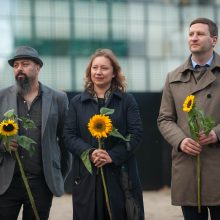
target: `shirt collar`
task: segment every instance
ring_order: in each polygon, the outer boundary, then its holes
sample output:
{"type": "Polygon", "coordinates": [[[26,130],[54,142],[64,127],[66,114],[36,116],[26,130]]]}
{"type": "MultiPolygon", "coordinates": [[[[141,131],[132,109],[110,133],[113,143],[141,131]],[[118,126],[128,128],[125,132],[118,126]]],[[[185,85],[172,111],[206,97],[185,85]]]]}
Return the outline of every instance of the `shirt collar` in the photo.
{"type": "MultiPolygon", "coordinates": [[[[202,66],[205,66],[207,64],[209,66],[210,66],[214,57],[214,53],[206,63],[205,65],[202,66]]],[[[191,59],[193,70],[197,64],[198,65],[199,64],[195,62],[192,58],[191,56],[191,59]]]]}

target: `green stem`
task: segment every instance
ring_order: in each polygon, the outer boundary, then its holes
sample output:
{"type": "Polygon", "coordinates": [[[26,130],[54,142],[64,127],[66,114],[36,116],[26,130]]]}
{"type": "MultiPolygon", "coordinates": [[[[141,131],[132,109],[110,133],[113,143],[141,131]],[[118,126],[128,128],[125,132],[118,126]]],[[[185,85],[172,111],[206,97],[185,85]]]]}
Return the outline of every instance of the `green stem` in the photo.
{"type": "Polygon", "coordinates": [[[101,166],[100,171],[101,169],[101,174],[104,190],[105,198],[108,211],[110,219],[111,220],[112,218],[111,212],[109,199],[108,195],[107,188],[104,175],[103,169],[101,166]]]}
{"type": "Polygon", "coordinates": [[[197,187],[198,193],[197,191],[198,195],[197,193],[198,205],[198,212],[201,213],[201,179],[200,174],[201,176],[200,167],[200,155],[197,155],[197,187]]]}
{"type": "Polygon", "coordinates": [[[19,166],[23,181],[28,194],[29,199],[36,218],[36,220],[40,220],[39,213],[38,215],[37,209],[35,204],[34,199],[31,192],[27,179],[27,178],[23,169],[21,161],[19,155],[17,151],[15,151],[15,155],[19,166]]]}
{"type": "MultiPolygon", "coordinates": [[[[103,167],[100,168],[101,172],[101,176],[104,190],[106,204],[108,211],[110,219],[111,220],[112,220],[112,216],[110,206],[109,198],[107,188],[104,174],[103,167]]],[[[98,139],[99,150],[100,149],[102,149],[102,146],[101,139],[98,139]]]]}

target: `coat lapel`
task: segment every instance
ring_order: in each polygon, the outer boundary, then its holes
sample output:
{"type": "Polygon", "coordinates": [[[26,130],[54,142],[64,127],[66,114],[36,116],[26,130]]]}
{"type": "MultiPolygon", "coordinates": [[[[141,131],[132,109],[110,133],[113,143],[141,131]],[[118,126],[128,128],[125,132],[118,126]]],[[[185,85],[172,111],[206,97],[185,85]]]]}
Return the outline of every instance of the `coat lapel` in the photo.
{"type": "Polygon", "coordinates": [[[216,76],[209,70],[208,70],[199,81],[196,85],[192,92],[193,93],[197,92],[205,88],[211,84],[212,82],[216,80],[216,76]]]}
{"type": "Polygon", "coordinates": [[[50,109],[52,98],[51,94],[47,87],[41,84],[42,86],[43,95],[42,96],[42,129],[41,127],[42,133],[42,138],[45,130],[45,129],[47,121],[49,115],[50,109]]]}
{"type": "Polygon", "coordinates": [[[5,112],[11,109],[14,109],[16,115],[17,113],[17,95],[16,86],[13,86],[9,88],[9,91],[7,95],[6,93],[7,97],[7,101],[6,105],[3,105],[4,111],[5,112]]]}

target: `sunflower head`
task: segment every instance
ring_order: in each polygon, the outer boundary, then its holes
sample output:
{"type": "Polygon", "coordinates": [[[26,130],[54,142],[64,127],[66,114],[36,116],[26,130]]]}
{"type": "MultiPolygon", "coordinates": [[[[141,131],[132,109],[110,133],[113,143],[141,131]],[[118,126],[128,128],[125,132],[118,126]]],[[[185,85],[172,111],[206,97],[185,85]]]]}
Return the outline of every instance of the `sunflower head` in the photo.
{"type": "Polygon", "coordinates": [[[17,134],[18,132],[18,125],[14,120],[10,119],[5,119],[7,120],[3,120],[0,124],[0,135],[5,136],[13,136],[17,134]]]}
{"type": "Polygon", "coordinates": [[[108,116],[101,114],[97,115],[95,115],[90,119],[88,124],[88,128],[92,136],[98,139],[102,138],[106,138],[110,132],[111,132],[113,128],[111,118],[110,120],[109,116],[108,116]]]}
{"type": "Polygon", "coordinates": [[[183,111],[186,112],[190,112],[192,110],[194,103],[195,96],[191,95],[189,96],[187,96],[183,104],[183,111]]]}

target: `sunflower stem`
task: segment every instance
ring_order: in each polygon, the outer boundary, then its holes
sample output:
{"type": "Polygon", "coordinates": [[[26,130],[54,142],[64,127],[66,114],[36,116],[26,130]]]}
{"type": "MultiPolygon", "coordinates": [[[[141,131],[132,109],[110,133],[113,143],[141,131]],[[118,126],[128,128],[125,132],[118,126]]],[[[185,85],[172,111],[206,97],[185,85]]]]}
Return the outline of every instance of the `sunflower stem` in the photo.
{"type": "MultiPolygon", "coordinates": [[[[100,168],[101,172],[101,176],[104,190],[106,204],[110,219],[111,220],[112,220],[112,216],[110,206],[109,198],[106,184],[104,173],[103,167],[100,168]]],[[[102,149],[102,143],[100,138],[98,138],[98,148],[101,149],[102,149]]]]}
{"type": "Polygon", "coordinates": [[[197,188],[198,192],[197,196],[198,202],[198,213],[201,213],[201,191],[200,176],[201,172],[200,171],[200,155],[197,155],[197,188]]]}
{"type": "Polygon", "coordinates": [[[34,213],[36,220],[40,220],[40,218],[35,204],[34,199],[29,186],[28,181],[23,168],[22,165],[19,155],[17,151],[15,151],[16,160],[17,160],[20,170],[22,177],[26,190],[28,194],[29,199],[34,213]]]}

